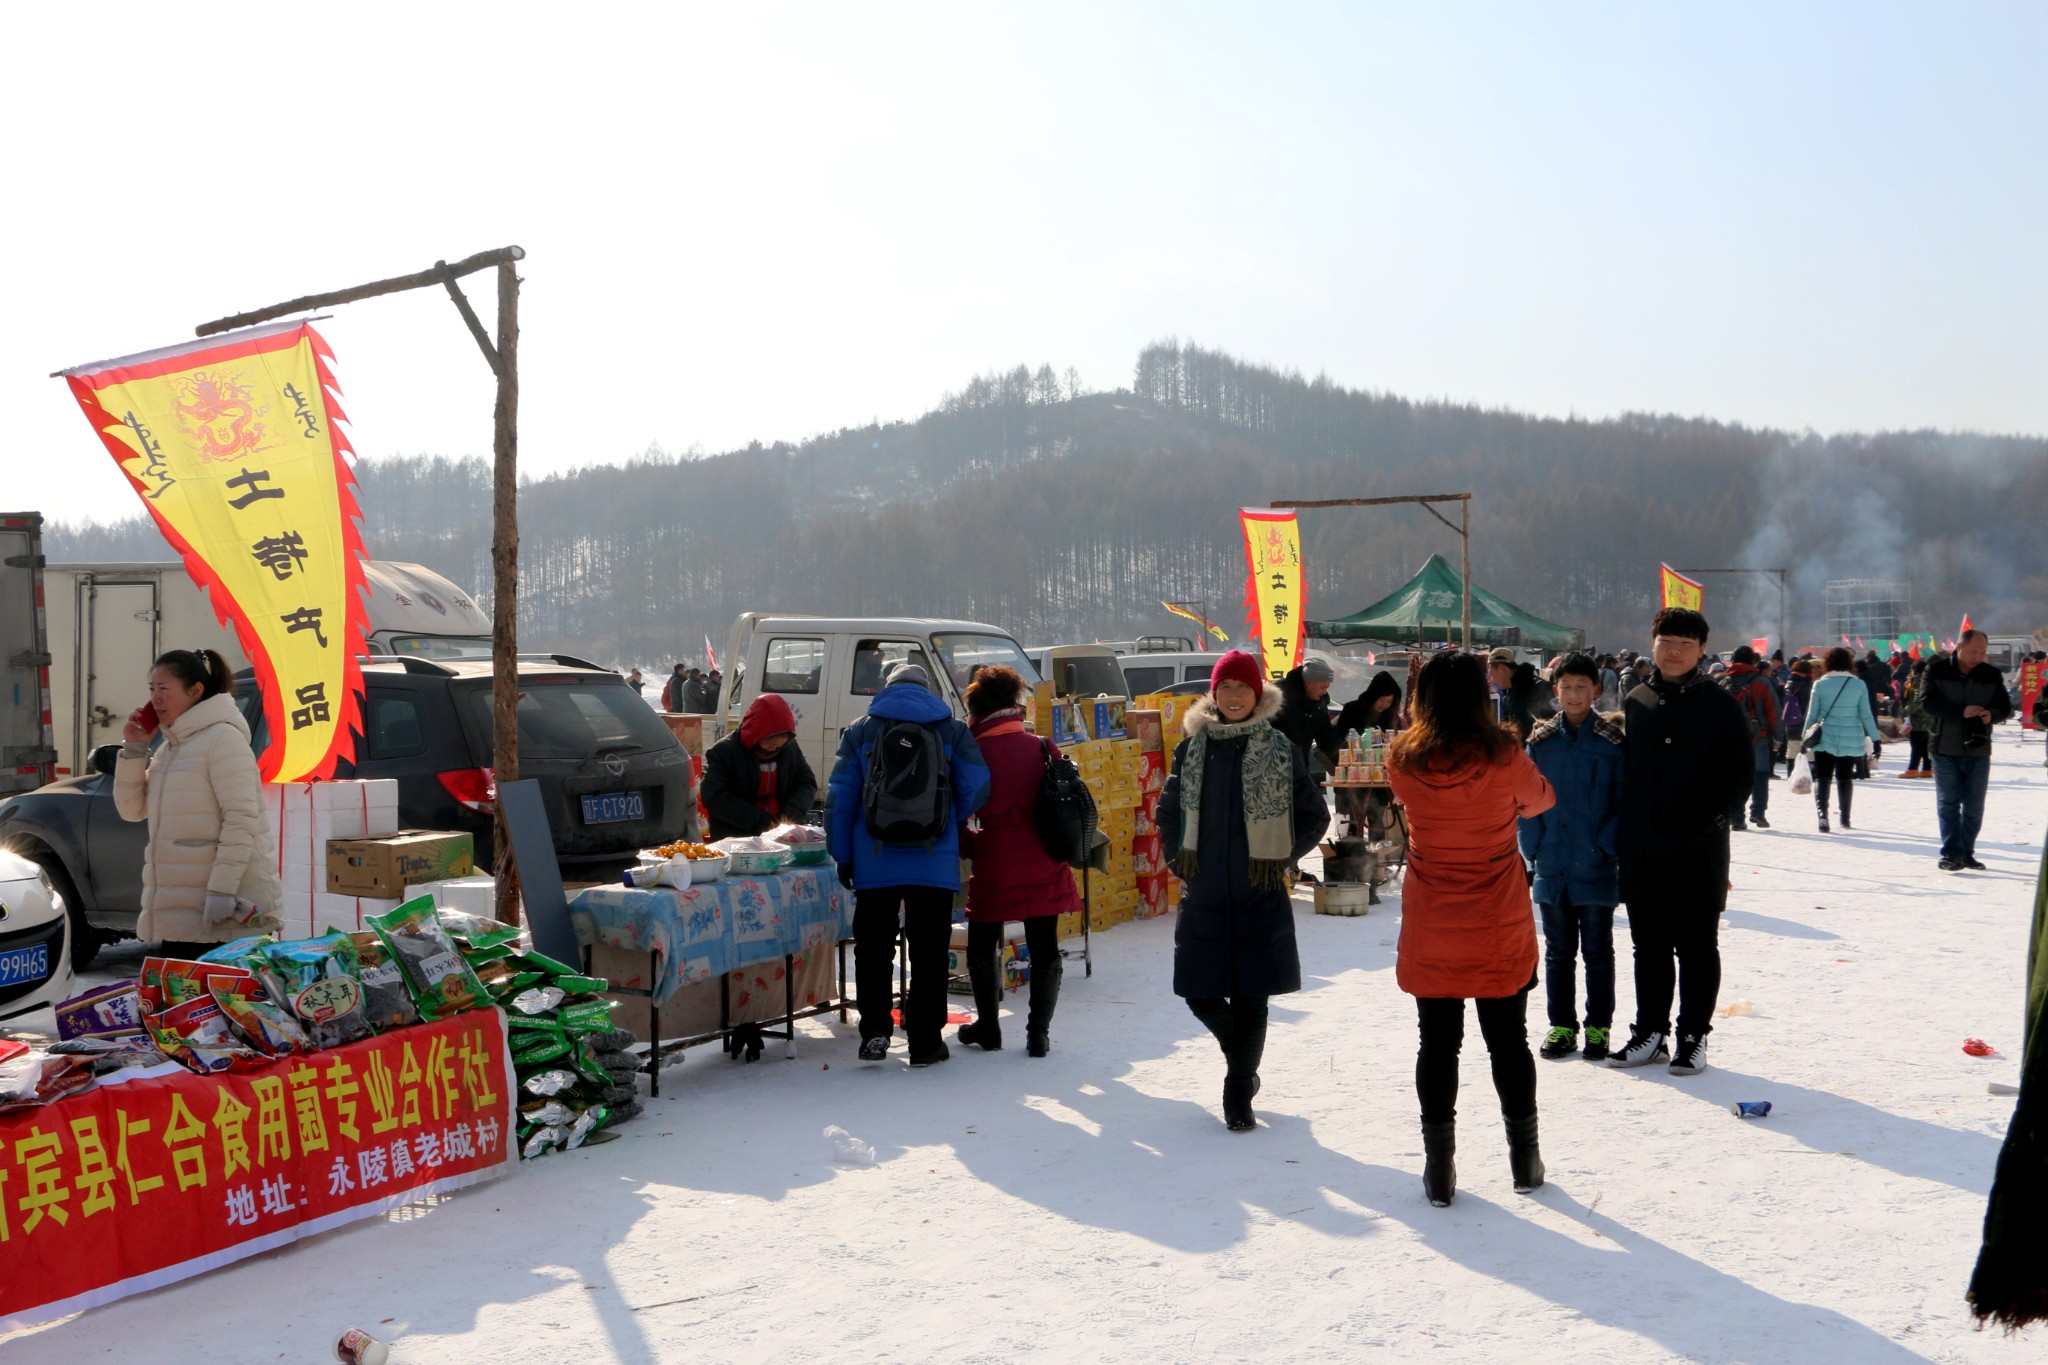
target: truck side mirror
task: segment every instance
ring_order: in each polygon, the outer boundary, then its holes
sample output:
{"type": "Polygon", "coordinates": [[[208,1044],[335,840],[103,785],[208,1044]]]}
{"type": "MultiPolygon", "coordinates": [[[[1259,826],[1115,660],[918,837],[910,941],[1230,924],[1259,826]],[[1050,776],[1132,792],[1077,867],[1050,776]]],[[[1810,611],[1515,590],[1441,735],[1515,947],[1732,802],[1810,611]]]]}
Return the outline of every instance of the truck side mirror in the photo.
{"type": "Polygon", "coordinates": [[[94,772],[109,776],[114,774],[121,745],[100,745],[91,750],[88,759],[89,765],[94,772]]]}

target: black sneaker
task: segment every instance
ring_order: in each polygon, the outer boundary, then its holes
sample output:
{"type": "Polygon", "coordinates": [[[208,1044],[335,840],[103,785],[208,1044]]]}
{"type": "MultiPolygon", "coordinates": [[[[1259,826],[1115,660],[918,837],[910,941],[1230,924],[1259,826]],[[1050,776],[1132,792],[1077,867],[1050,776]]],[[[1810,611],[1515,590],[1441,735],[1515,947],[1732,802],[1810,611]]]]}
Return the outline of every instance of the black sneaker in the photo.
{"type": "Polygon", "coordinates": [[[1591,1062],[1605,1061],[1609,1056],[1609,1028],[1588,1026],[1585,1033],[1585,1043],[1582,1054],[1584,1060],[1591,1062]]]}
{"type": "Polygon", "coordinates": [[[1989,870],[1985,865],[1973,857],[1967,857],[1961,860],[1961,867],[1970,870],[1976,871],[1989,870]]]}
{"type": "Polygon", "coordinates": [[[1615,1068],[1632,1068],[1668,1060],[1670,1056],[1665,1034],[1661,1032],[1644,1033],[1632,1032],[1627,1043],[1620,1051],[1611,1053],[1606,1060],[1608,1066],[1615,1068]]]}
{"type": "Polygon", "coordinates": [[[870,1037],[862,1041],[859,1050],[859,1059],[863,1062],[879,1062],[885,1060],[888,1052],[889,1042],[888,1037],[870,1037]]]}
{"type": "Polygon", "coordinates": [[[930,1052],[919,1054],[914,1052],[908,1059],[908,1065],[914,1068],[922,1068],[945,1061],[949,1058],[950,1052],[946,1043],[941,1039],[930,1052]]]}
{"type": "Polygon", "coordinates": [[[1949,858],[1944,857],[1938,861],[1938,870],[1947,873],[1955,873],[1962,870],[1962,864],[1949,858]]]}
{"type": "Polygon", "coordinates": [[[1539,1048],[1539,1055],[1545,1059],[1561,1059],[1569,1056],[1577,1050],[1577,1029],[1559,1026],[1550,1028],[1539,1048]]]}
{"type": "Polygon", "coordinates": [[[1677,1051],[1673,1056],[1668,1069],[1670,1074],[1684,1076],[1696,1075],[1708,1069],[1705,1058],[1707,1042],[1705,1035],[1680,1035],[1677,1051]]]}
{"type": "Polygon", "coordinates": [[[1751,822],[1756,828],[1763,829],[1767,829],[1771,827],[1767,818],[1762,814],[1757,814],[1751,817],[1751,822]]]}

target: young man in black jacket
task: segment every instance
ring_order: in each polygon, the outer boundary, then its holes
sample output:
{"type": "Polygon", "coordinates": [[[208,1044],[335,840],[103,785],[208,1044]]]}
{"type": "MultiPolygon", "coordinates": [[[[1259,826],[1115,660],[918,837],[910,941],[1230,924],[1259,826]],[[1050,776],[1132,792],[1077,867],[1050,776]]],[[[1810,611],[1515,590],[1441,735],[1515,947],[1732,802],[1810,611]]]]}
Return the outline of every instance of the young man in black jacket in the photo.
{"type": "Polygon", "coordinates": [[[1633,1068],[1669,1058],[1672,1075],[1693,1075],[1705,1070],[1706,1041],[1721,979],[1718,930],[1728,891],[1730,810],[1753,789],[1755,768],[1749,724],[1739,704],[1702,666],[1709,625],[1700,612],[1664,607],[1654,620],[1652,650],[1655,672],[1624,695],[1626,740],[1620,844],[1621,889],[1634,947],[1636,1018],[1627,1044],[1609,1057],[1608,1066],[1633,1068]],[[1669,1044],[1674,985],[1679,997],[1676,1049],[1669,1044]]]}
{"type": "Polygon", "coordinates": [[[1983,630],[1966,630],[1953,655],[1938,659],[1929,667],[1923,684],[1926,693],[1924,709],[1934,726],[1930,746],[1935,775],[1938,819],[1942,844],[1938,866],[1945,872],[1985,869],[1973,853],[1982,822],[1989,777],[1992,727],[2008,719],[2013,705],[2000,670],[1986,662],[1988,638],[1983,630]]]}

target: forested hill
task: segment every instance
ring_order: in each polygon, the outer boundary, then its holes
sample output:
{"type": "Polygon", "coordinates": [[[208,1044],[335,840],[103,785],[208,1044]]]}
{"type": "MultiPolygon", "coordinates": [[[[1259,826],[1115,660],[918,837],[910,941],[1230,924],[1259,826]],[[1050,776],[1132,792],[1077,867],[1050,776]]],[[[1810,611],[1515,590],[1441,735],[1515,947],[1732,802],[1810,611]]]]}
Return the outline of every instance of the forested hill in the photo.
{"type": "MultiPolygon", "coordinates": [[[[1089,393],[1047,367],[979,377],[923,417],[693,459],[650,453],[521,484],[522,645],[573,649],[622,664],[700,658],[706,634],[720,647],[740,610],[950,616],[998,623],[1030,644],[1188,630],[1159,608],[1159,599],[1208,599],[1212,619],[1240,624],[1244,564],[1236,510],[1279,500],[1471,491],[1474,580],[1610,646],[1643,643],[1660,560],[1684,567],[1759,566],[1791,568],[1793,644],[1823,639],[1822,584],[1833,577],[1909,580],[1925,628],[1947,633],[1965,610],[2000,633],[2048,625],[2048,554],[2043,553],[2043,509],[2048,509],[2048,439],[1920,432],[1826,438],[1671,417],[1560,420],[1348,389],[1166,341],[1140,353],[1131,390],[1089,393]]],[[[418,456],[360,463],[366,540],[373,557],[424,562],[489,599],[489,466],[483,459],[418,456]]],[[[1456,562],[1457,539],[1419,507],[1304,512],[1311,617],[1342,616],[1398,587],[1433,550],[1456,562]]],[[[55,526],[48,537],[51,560],[169,558],[145,518],[106,526],[55,526]]],[[[1709,579],[1707,609],[1720,641],[1776,632],[1777,592],[1709,579]]]]}

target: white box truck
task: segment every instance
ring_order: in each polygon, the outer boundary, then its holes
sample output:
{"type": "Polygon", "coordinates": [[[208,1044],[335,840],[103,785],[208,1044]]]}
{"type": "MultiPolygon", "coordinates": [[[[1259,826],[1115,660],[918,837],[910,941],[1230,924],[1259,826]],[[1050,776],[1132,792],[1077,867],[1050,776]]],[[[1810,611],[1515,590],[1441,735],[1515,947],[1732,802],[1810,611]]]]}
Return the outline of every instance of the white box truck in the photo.
{"type": "Polygon", "coordinates": [[[51,661],[47,642],[40,513],[0,513],[0,795],[35,789],[53,780],[55,759],[51,729],[49,667],[51,661]]]}
{"type": "MultiPolygon", "coordinates": [[[[221,653],[232,671],[250,664],[231,628],[217,620],[205,595],[180,562],[82,563],[48,565],[45,571],[50,663],[49,686],[56,777],[74,775],[95,747],[118,742],[124,718],[147,698],[147,675],[153,660],[168,650],[211,648],[221,653]]],[[[375,560],[365,564],[370,653],[443,659],[486,656],[490,653],[490,623],[466,592],[425,566],[375,560]]]]}

